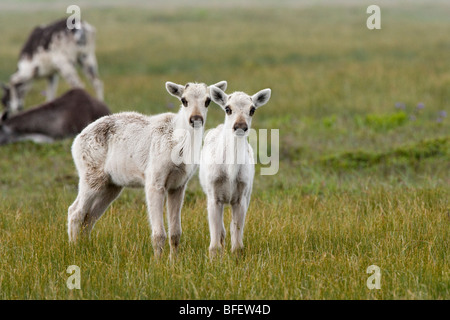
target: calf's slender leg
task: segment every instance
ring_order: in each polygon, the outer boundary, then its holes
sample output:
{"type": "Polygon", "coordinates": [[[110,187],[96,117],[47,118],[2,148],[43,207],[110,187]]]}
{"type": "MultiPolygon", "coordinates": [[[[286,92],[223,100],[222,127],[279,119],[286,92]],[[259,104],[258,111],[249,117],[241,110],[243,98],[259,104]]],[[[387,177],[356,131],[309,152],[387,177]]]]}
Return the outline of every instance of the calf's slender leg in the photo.
{"type": "Polygon", "coordinates": [[[106,185],[103,189],[98,191],[92,204],[89,210],[84,219],[82,226],[82,231],[84,235],[89,236],[95,224],[100,218],[111,203],[118,197],[122,190],[122,187],[117,186],[113,185],[106,185]]]}
{"type": "Polygon", "coordinates": [[[165,192],[164,188],[152,185],[148,185],[146,188],[146,196],[148,211],[149,219],[152,231],[152,238],[154,253],[157,258],[161,257],[165,242],[166,238],[167,238],[164,226],[164,221],[163,210],[164,204],[165,192]]]}
{"type": "Polygon", "coordinates": [[[240,251],[244,248],[243,241],[243,236],[245,219],[247,207],[244,201],[240,201],[232,204],[232,219],[230,227],[231,240],[232,252],[240,251]]]}
{"type": "Polygon", "coordinates": [[[208,197],[208,219],[211,238],[209,249],[210,255],[212,257],[216,256],[217,254],[221,252],[225,244],[225,230],[223,222],[223,215],[224,205],[222,202],[218,201],[212,197],[208,197]]]}
{"type": "Polygon", "coordinates": [[[167,203],[168,215],[168,221],[170,242],[171,250],[171,256],[177,253],[182,232],[181,225],[181,208],[182,208],[185,191],[186,186],[179,187],[181,188],[168,191],[168,199],[167,203]]]}

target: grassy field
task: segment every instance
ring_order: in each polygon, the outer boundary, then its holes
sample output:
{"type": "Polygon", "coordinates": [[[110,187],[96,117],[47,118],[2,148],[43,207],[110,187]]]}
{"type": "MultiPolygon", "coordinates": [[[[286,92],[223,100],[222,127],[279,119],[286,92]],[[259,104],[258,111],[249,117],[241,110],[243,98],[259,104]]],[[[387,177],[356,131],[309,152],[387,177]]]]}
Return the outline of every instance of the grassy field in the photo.
{"type": "MultiPolygon", "coordinates": [[[[77,176],[70,153],[71,140],[45,145],[22,143],[0,147],[0,299],[450,299],[450,117],[445,114],[450,112],[450,4],[441,1],[401,2],[397,5],[381,2],[382,30],[369,31],[366,27],[368,1],[345,1],[344,5],[307,1],[262,2],[260,7],[250,4],[165,5],[158,1],[155,7],[137,2],[125,7],[116,0],[113,5],[81,6],[83,18],[97,27],[97,55],[107,103],[114,112],[132,110],[152,114],[168,111],[177,101],[164,90],[165,80],[180,83],[195,81],[213,83],[227,79],[229,92],[240,90],[251,93],[267,87],[272,88],[272,100],[255,114],[254,128],[280,129],[280,170],[275,176],[260,176],[258,164],[244,238],[245,254],[238,258],[230,253],[229,234],[227,238],[227,251],[222,258],[211,262],[208,257],[209,236],[205,197],[195,176],[189,184],[182,213],[183,235],[178,259],[170,262],[167,249],[162,261],[154,260],[143,190],[125,190],[95,226],[91,239],[69,247],[66,229],[67,209],[77,195],[77,176]],[[81,271],[81,290],[69,290],[66,286],[68,265],[78,265],[81,271]],[[380,290],[369,290],[366,285],[369,265],[379,265],[382,274],[380,290]]],[[[6,81],[15,68],[18,52],[33,26],[65,16],[65,6],[44,4],[31,11],[23,1],[4,6],[0,13],[0,80],[6,81]]],[[[27,107],[41,103],[45,82],[36,82],[26,101],[27,107]]],[[[212,103],[208,116],[207,129],[223,122],[223,111],[212,103]]],[[[229,226],[231,214],[227,208],[224,225],[229,226]]],[[[69,88],[61,80],[59,94],[69,88]]]]}

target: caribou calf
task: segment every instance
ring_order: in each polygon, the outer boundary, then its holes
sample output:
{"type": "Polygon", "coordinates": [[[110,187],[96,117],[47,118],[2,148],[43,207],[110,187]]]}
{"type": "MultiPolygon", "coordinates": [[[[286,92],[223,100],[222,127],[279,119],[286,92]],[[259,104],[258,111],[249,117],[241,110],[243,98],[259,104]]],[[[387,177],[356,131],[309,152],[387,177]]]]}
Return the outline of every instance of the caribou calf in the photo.
{"type": "MultiPolygon", "coordinates": [[[[139,187],[145,189],[149,220],[151,225],[154,252],[156,257],[160,257],[167,237],[164,225],[164,216],[163,211],[165,199],[167,196],[167,211],[171,253],[176,254],[181,235],[181,211],[186,185],[199,166],[195,161],[181,161],[175,156],[190,154],[200,156],[201,144],[208,106],[211,100],[209,87],[203,83],[189,83],[184,86],[167,81],[166,90],[182,102],[178,113],[165,113],[149,116],[133,112],[124,112],[111,115],[98,120],[87,127],[75,138],[72,148],[72,154],[80,178],[78,196],[68,210],[68,229],[69,241],[75,242],[80,235],[88,236],[97,221],[112,202],[121,192],[124,187],[139,187]]],[[[227,85],[225,80],[214,85],[225,90],[227,85]]]]}
{"type": "Polygon", "coordinates": [[[211,91],[211,99],[223,109],[226,114],[224,123],[209,131],[204,140],[204,144],[201,154],[201,159],[199,173],[200,182],[207,197],[208,216],[211,240],[209,250],[212,258],[223,250],[225,242],[225,230],[223,222],[224,204],[231,204],[232,210],[232,219],[230,227],[232,252],[243,250],[243,237],[245,218],[250,202],[254,176],[253,150],[247,139],[253,116],[256,110],[268,102],[271,95],[271,89],[264,89],[251,96],[241,92],[235,92],[228,95],[219,88],[212,86],[211,91]]]}
{"type": "Polygon", "coordinates": [[[57,99],[17,114],[8,118],[8,112],[4,112],[0,124],[0,145],[26,140],[31,140],[37,142],[51,142],[58,139],[74,136],[80,132],[90,123],[103,116],[110,114],[110,111],[104,103],[92,97],[85,90],[76,88],[68,91],[57,99]]]}

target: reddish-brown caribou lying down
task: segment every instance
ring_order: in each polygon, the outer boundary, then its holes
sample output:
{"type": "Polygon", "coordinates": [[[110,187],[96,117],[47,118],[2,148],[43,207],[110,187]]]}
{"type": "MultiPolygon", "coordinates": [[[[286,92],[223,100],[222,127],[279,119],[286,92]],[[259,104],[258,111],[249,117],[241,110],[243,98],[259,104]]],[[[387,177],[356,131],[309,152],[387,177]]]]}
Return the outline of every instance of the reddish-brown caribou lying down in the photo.
{"type": "Polygon", "coordinates": [[[26,140],[31,140],[37,142],[51,142],[55,140],[74,136],[80,132],[90,123],[101,117],[111,113],[108,107],[102,102],[88,94],[85,90],[76,88],[68,91],[64,94],[54,100],[33,108],[9,117],[7,112],[4,113],[0,122],[0,145],[26,140]]]}

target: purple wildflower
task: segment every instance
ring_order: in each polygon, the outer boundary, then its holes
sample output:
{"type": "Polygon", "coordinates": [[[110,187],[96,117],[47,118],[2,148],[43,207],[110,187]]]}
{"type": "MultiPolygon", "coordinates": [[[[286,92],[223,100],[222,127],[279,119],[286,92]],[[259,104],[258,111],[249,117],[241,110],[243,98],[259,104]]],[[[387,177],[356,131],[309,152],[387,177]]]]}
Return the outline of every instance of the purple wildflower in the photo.
{"type": "Polygon", "coordinates": [[[447,112],[444,110],[443,110],[439,112],[439,117],[441,118],[445,118],[447,116],[447,112]]]}
{"type": "Polygon", "coordinates": [[[420,110],[425,108],[425,104],[422,102],[421,102],[417,104],[417,109],[419,109],[420,110]]]}
{"type": "Polygon", "coordinates": [[[405,110],[406,107],[404,103],[400,102],[398,102],[395,104],[395,108],[398,109],[405,110]]]}

